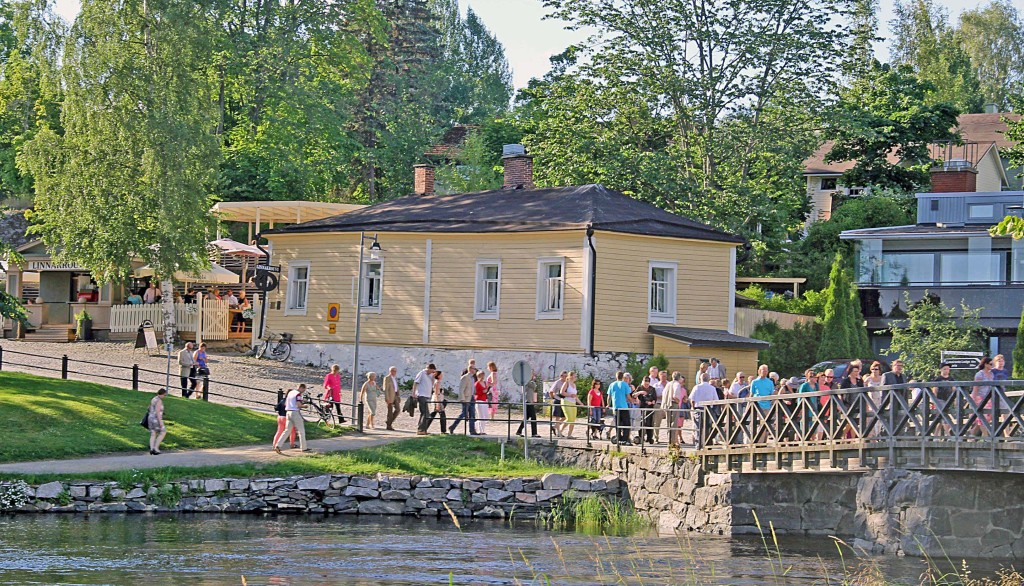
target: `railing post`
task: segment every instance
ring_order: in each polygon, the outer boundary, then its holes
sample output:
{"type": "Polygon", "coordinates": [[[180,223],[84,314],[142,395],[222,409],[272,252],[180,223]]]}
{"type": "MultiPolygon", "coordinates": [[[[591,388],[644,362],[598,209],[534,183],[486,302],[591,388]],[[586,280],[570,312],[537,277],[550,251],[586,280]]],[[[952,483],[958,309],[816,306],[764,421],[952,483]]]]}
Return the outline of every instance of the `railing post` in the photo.
{"type": "Polygon", "coordinates": [[[277,392],[277,400],[275,404],[275,409],[278,402],[279,404],[284,398],[284,393],[283,389],[279,388],[277,392]]]}
{"type": "Polygon", "coordinates": [[[132,391],[139,391],[139,364],[133,364],[132,369],[132,391]]]}
{"type": "Polygon", "coordinates": [[[209,400],[209,375],[203,375],[203,383],[202,396],[202,400],[208,402],[209,400]]]}
{"type": "Polygon", "coordinates": [[[62,356],[61,363],[61,378],[67,380],[68,378],[68,371],[69,359],[66,354],[62,356]]]}
{"type": "Polygon", "coordinates": [[[2,370],[3,362],[3,349],[4,348],[0,347],[0,370],[2,370]]]}
{"type": "Polygon", "coordinates": [[[364,406],[364,404],[361,400],[357,405],[357,429],[359,432],[363,432],[364,406]]]}

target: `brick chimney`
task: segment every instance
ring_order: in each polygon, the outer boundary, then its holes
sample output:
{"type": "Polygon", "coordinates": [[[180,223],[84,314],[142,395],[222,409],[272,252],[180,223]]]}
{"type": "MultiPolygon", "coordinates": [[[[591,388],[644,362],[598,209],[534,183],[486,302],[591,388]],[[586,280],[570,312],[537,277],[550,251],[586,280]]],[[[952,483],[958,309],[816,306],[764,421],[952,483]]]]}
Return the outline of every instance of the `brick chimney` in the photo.
{"type": "Polygon", "coordinates": [[[418,164],[413,166],[414,174],[414,194],[421,195],[433,195],[435,192],[435,170],[433,166],[426,164],[418,164]]]}
{"type": "Polygon", "coordinates": [[[978,171],[965,160],[951,160],[942,166],[933,168],[930,172],[931,178],[931,193],[959,193],[976,191],[978,171]]]}
{"type": "Polygon", "coordinates": [[[534,189],[532,162],[533,157],[526,154],[524,146],[519,144],[503,145],[503,155],[502,160],[504,167],[504,180],[503,189],[534,189]]]}

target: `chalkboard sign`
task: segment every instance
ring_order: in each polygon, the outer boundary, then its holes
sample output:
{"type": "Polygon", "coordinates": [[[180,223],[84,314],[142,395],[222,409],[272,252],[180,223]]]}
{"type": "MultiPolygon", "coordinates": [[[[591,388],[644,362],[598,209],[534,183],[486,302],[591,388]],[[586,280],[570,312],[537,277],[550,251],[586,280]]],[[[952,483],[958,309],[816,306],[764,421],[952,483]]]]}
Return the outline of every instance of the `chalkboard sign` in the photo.
{"type": "Polygon", "coordinates": [[[158,350],[155,328],[152,322],[146,319],[138,328],[135,346],[136,349],[141,348],[145,348],[148,350],[158,350]]]}

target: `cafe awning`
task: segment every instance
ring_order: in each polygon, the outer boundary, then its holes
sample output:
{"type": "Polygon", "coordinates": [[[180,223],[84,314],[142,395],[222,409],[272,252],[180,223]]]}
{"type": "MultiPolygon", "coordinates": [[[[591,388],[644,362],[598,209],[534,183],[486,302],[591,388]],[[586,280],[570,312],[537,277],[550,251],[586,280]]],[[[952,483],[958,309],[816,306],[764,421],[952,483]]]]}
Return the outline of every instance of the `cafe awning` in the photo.
{"type": "MultiPolygon", "coordinates": [[[[240,282],[239,275],[215,263],[211,263],[211,267],[197,274],[192,274],[182,271],[176,272],[173,278],[177,282],[197,283],[236,284],[240,282]]],[[[146,265],[135,270],[134,274],[136,278],[150,277],[154,276],[154,272],[150,265],[146,265]]]]}
{"type": "Polygon", "coordinates": [[[242,256],[260,257],[265,255],[255,246],[241,243],[229,238],[222,238],[209,243],[219,249],[222,254],[242,256]]]}

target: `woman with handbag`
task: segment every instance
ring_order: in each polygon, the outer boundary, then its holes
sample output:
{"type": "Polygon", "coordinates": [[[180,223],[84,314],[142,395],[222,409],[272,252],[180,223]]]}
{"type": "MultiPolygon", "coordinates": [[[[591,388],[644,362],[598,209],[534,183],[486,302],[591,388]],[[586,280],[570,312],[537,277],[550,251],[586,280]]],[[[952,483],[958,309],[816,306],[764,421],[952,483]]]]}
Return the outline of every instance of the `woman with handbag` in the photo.
{"type": "Polygon", "coordinates": [[[163,419],[164,409],[163,399],[167,392],[167,388],[160,388],[156,396],[151,400],[148,413],[148,427],[151,433],[150,442],[150,455],[160,455],[159,447],[166,435],[166,427],[163,419]]]}
{"type": "Polygon", "coordinates": [[[329,373],[325,376],[323,384],[324,392],[323,399],[330,402],[335,407],[339,420],[340,425],[346,423],[346,420],[342,413],[341,396],[341,381],[340,368],[337,364],[331,365],[329,373]]]}

